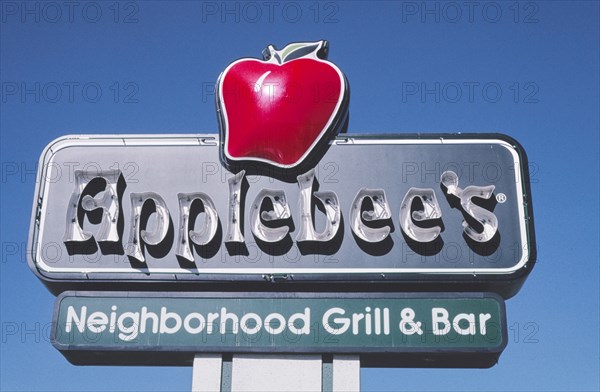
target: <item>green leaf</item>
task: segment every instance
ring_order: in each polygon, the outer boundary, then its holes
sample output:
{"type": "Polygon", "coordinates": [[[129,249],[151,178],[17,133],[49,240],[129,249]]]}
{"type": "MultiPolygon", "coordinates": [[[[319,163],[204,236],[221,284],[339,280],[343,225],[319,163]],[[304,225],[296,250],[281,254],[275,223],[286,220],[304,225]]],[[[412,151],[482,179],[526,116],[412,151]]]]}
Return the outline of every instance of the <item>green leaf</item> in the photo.
{"type": "Polygon", "coordinates": [[[317,43],[305,44],[299,43],[301,44],[292,44],[283,49],[281,53],[281,57],[284,63],[291,60],[303,57],[315,51],[319,48],[320,43],[318,41],[317,43]]]}

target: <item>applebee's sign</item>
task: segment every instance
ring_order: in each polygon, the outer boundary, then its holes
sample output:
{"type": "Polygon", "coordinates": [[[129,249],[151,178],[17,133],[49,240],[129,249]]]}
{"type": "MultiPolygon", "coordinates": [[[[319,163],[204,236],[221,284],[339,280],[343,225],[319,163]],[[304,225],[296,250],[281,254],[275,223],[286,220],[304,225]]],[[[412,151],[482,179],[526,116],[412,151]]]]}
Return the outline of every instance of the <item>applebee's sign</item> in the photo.
{"type": "Polygon", "coordinates": [[[325,60],[326,42],[292,44],[280,51],[268,47],[264,60],[244,59],[232,63],[219,78],[217,95],[220,135],[146,135],[68,136],[51,143],[42,154],[30,233],[30,267],[55,293],[70,288],[121,289],[193,290],[212,288],[299,290],[340,287],[344,290],[402,290],[495,291],[508,298],[517,291],[536,261],[526,155],[516,141],[500,134],[378,135],[342,135],[348,120],[348,91],[346,79],[336,66],[325,60]],[[331,100],[316,100],[307,92],[308,86],[331,91],[331,100]]]}

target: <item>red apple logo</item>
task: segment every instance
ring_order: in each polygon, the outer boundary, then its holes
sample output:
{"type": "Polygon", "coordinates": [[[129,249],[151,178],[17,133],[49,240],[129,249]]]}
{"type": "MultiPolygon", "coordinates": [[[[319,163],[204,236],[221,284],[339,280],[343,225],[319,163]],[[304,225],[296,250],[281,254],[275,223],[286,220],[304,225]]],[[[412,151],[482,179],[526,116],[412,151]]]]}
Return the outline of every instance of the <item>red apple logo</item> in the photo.
{"type": "Polygon", "coordinates": [[[264,61],[252,58],[244,58],[231,63],[220,76],[217,85],[217,108],[221,138],[221,157],[226,167],[233,171],[249,166],[266,165],[287,171],[314,164],[322,157],[330,142],[347,124],[349,95],[346,78],[337,66],[326,60],[328,49],[327,40],[307,43],[292,43],[280,51],[269,45],[263,52],[264,61]]]}

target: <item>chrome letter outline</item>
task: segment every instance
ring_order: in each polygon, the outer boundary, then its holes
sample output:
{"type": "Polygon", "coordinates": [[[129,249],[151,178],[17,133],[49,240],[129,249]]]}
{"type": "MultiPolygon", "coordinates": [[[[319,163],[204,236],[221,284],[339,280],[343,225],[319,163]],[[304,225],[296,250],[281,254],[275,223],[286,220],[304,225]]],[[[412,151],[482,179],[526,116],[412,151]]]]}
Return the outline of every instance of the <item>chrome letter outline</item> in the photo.
{"type": "Polygon", "coordinates": [[[121,170],[109,170],[99,172],[97,176],[92,177],[87,173],[78,169],[75,173],[75,180],[76,184],[75,189],[71,196],[67,210],[67,219],[65,233],[63,240],[65,243],[70,242],[84,242],[89,240],[94,236],[90,232],[83,230],[83,222],[80,222],[78,217],[79,203],[85,211],[90,212],[99,208],[103,209],[101,224],[95,237],[97,242],[116,242],[120,240],[117,228],[117,222],[119,218],[119,201],[117,188],[119,179],[121,176],[121,170]],[[89,195],[82,196],[89,183],[95,179],[103,179],[106,184],[103,190],[98,195],[93,197],[89,195]]]}
{"type": "Polygon", "coordinates": [[[464,229],[465,234],[475,241],[480,242],[488,242],[494,237],[498,229],[498,221],[496,216],[491,212],[473,203],[472,198],[477,197],[484,199],[489,199],[493,194],[495,187],[494,185],[484,186],[469,186],[464,189],[458,188],[458,176],[452,171],[446,171],[441,176],[441,182],[447,189],[447,193],[460,199],[460,203],[463,210],[483,226],[483,231],[480,232],[463,220],[462,224],[464,229]]]}

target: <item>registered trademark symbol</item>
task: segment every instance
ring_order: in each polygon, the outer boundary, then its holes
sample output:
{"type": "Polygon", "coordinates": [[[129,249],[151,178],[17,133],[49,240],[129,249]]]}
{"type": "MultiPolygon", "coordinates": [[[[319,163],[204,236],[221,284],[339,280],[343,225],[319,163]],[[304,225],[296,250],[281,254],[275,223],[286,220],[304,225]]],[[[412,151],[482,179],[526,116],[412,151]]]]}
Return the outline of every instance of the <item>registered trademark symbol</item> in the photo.
{"type": "Polygon", "coordinates": [[[503,193],[498,193],[500,194],[496,195],[496,199],[498,203],[502,203],[506,202],[507,198],[505,194],[503,193]]]}

